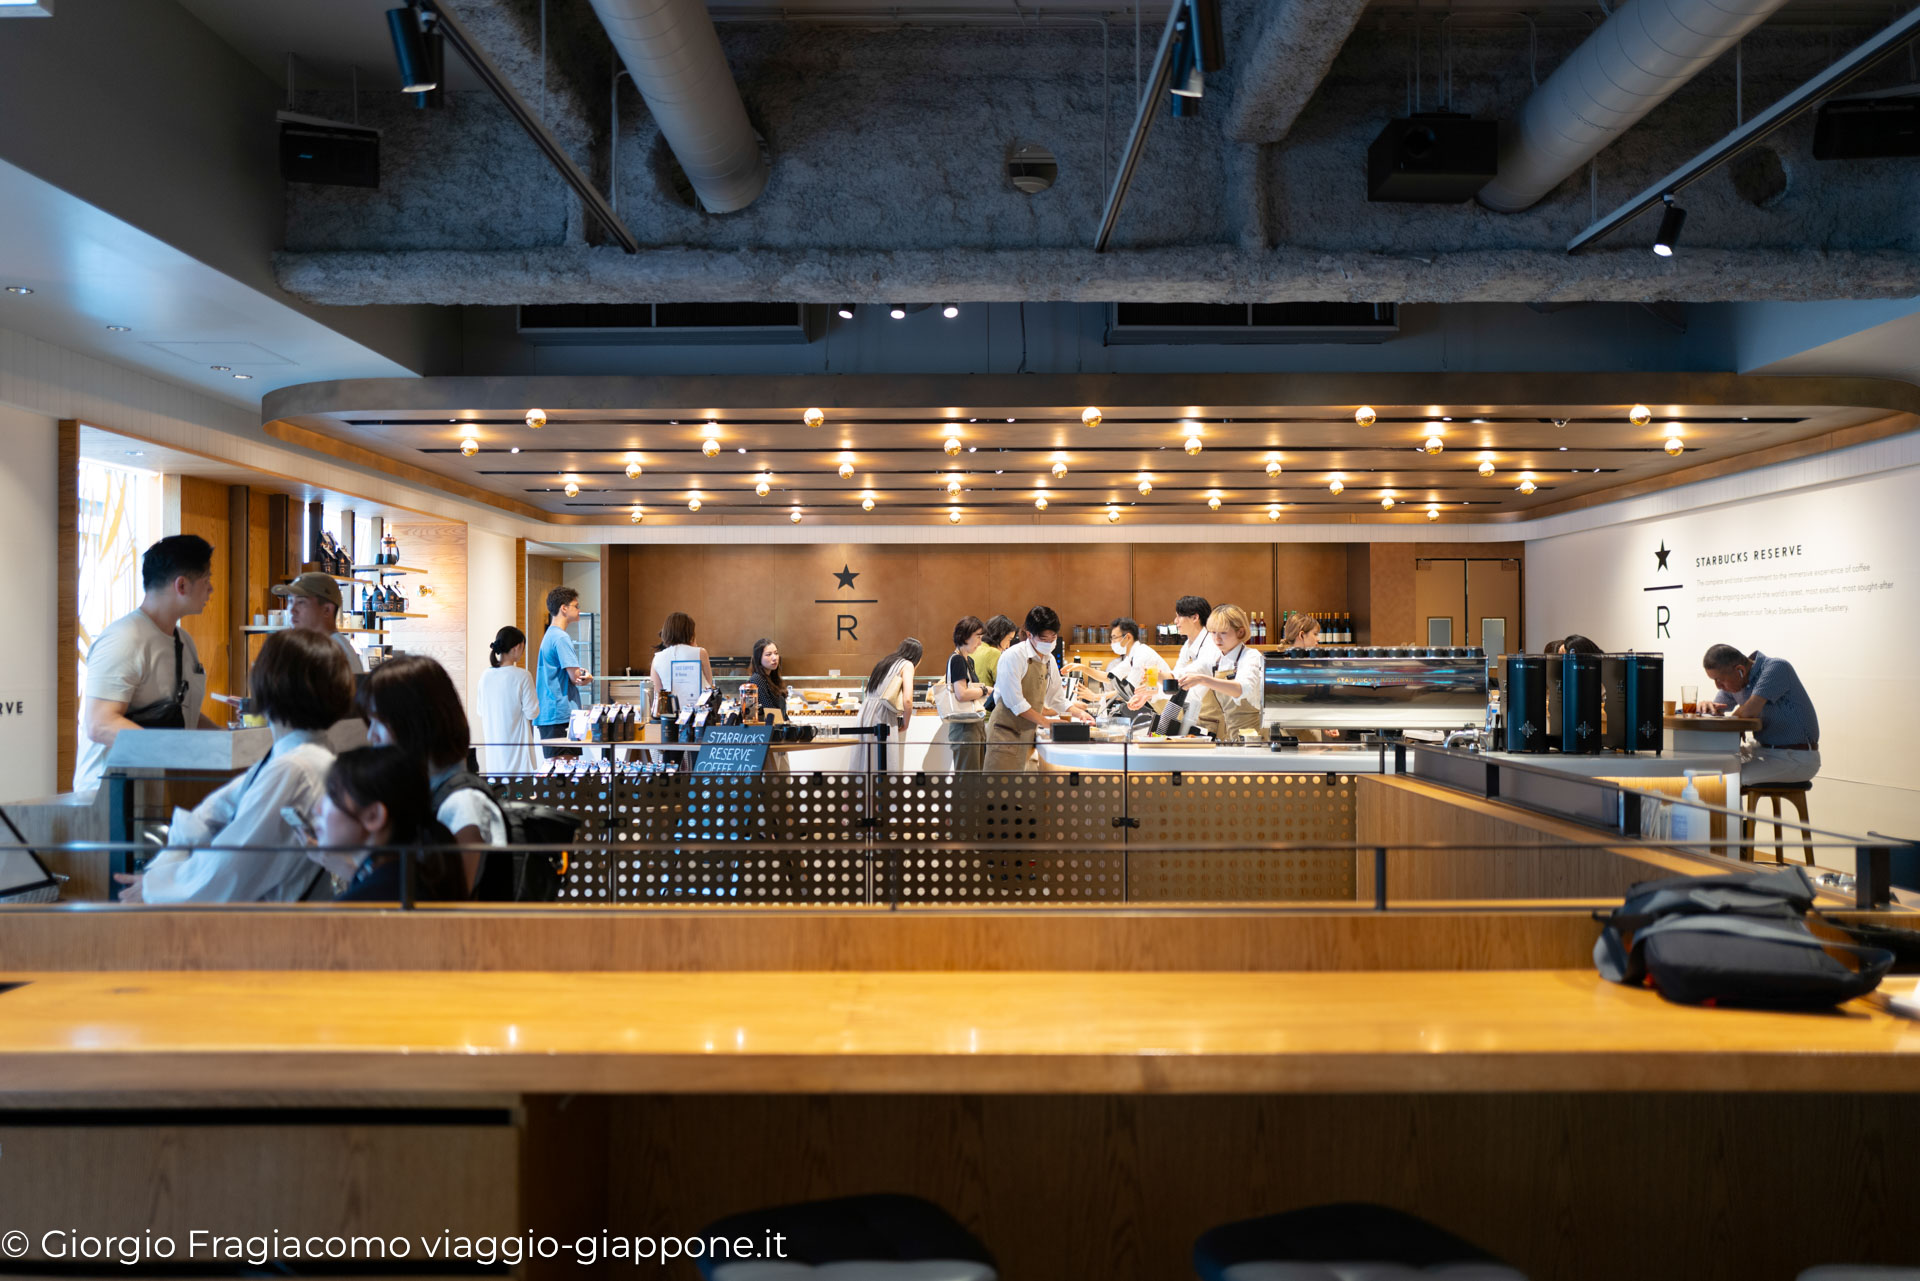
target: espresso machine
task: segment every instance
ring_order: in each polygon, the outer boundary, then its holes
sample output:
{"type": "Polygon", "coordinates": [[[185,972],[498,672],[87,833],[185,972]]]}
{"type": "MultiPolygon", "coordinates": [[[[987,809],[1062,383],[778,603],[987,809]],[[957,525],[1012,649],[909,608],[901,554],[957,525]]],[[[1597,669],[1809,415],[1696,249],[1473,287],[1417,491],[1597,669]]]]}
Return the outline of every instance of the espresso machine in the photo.
{"type": "Polygon", "coordinates": [[[1602,750],[1603,708],[1603,666],[1602,655],[1567,653],[1546,658],[1548,736],[1553,749],[1572,754],[1596,754],[1602,750]]]}
{"type": "Polygon", "coordinates": [[[1659,754],[1664,750],[1663,655],[1650,652],[1600,655],[1604,719],[1603,747],[1631,753],[1646,751],[1659,754]]]}

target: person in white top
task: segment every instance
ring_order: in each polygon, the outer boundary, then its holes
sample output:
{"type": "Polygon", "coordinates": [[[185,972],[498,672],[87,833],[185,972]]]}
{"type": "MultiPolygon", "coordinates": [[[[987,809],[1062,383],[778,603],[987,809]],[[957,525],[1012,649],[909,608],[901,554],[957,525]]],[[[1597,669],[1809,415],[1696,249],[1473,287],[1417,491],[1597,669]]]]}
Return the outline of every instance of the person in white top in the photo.
{"type": "MultiPolygon", "coordinates": [[[[1179,597],[1175,605],[1175,626],[1184,639],[1182,646],[1173,666],[1173,676],[1177,678],[1196,673],[1211,675],[1218,666],[1219,650],[1205,629],[1214,609],[1206,598],[1192,595],[1179,597]]],[[[1183,707],[1178,733],[1184,733],[1197,722],[1199,700],[1189,696],[1184,686],[1181,693],[1175,696],[1183,707]]]]}
{"type": "Polygon", "coordinates": [[[355,673],[364,673],[366,669],[364,661],[348,637],[337,630],[339,616],[343,608],[343,600],[338,584],[331,575],[320,573],[303,573],[288,583],[273,586],[270,593],[289,601],[288,618],[292,627],[308,630],[325,637],[340,648],[355,673]]]}
{"type": "Polygon", "coordinates": [[[650,673],[653,707],[659,708],[662,694],[673,693],[679,704],[679,712],[684,715],[702,692],[714,687],[707,651],[694,644],[696,629],[694,621],[686,613],[674,612],[668,616],[660,634],[664,647],[653,657],[650,673]]]}
{"type": "Polygon", "coordinates": [[[275,738],[267,757],[222,787],[190,812],[176,810],[169,836],[170,843],[140,874],[116,874],[122,902],[179,903],[294,901],[306,896],[323,874],[308,861],[300,833],[282,814],[286,808],[309,814],[323,795],[325,778],[335,756],[328,744],[328,730],[351,714],[355,686],[344,657],[330,641],[309,631],[291,629],[269,635],[251,669],[249,693],[254,706],[266,718],[275,738]]]}
{"type": "Polygon", "coordinates": [[[530,774],[536,772],[534,728],[540,711],[531,675],[525,670],[526,636],[519,628],[508,624],[498,631],[489,648],[490,669],[482,675],[478,695],[482,740],[477,749],[481,772],[492,774],[530,774]]]}
{"type": "Polygon", "coordinates": [[[469,721],[451,677],[435,659],[407,654],[381,663],[368,677],[364,691],[369,745],[401,747],[426,765],[434,815],[461,846],[470,847],[464,856],[467,879],[476,897],[508,897],[499,887],[512,881],[508,859],[487,856],[486,849],[507,844],[508,830],[505,815],[487,784],[467,771],[470,736],[469,721]]]}
{"type": "Polygon", "coordinates": [[[1027,768],[1039,727],[1062,719],[1089,720],[1086,710],[1068,701],[1058,667],[1052,657],[1060,626],[1057,613],[1047,606],[1034,606],[1025,617],[1026,638],[1003,652],[995,672],[995,707],[989,719],[985,768],[989,772],[1023,771],[1027,768]]]}
{"type": "MultiPolygon", "coordinates": [[[[874,667],[864,688],[864,697],[855,723],[861,727],[889,726],[886,765],[891,772],[904,770],[906,727],[913,717],[914,682],[916,667],[923,657],[923,645],[917,638],[907,637],[874,667]]],[[[876,738],[864,737],[855,750],[855,770],[866,771],[878,768],[879,753],[876,738]]]]}
{"type": "Polygon", "coordinates": [[[200,712],[208,680],[191,639],[180,627],[182,618],[203,613],[213,588],[212,545],[195,535],[176,535],[157,541],[142,557],[143,602],[103,630],[89,648],[81,720],[83,735],[72,785],[76,793],[96,788],[104,775],[107,753],[120,731],[131,728],[219,728],[200,712]]]}
{"type": "Polygon", "coordinates": [[[1132,690],[1125,703],[1130,711],[1140,711],[1161,694],[1160,681],[1172,677],[1172,671],[1158,653],[1140,640],[1141,628],[1137,621],[1123,616],[1110,623],[1110,644],[1116,657],[1106,665],[1105,672],[1106,677],[1123,679],[1132,690]]]}
{"type": "Polygon", "coordinates": [[[1200,726],[1220,740],[1246,729],[1259,730],[1264,708],[1265,656],[1247,643],[1252,629],[1246,611],[1232,604],[1215,608],[1208,621],[1209,632],[1219,656],[1213,673],[1191,671],[1179,678],[1183,690],[1203,689],[1197,720],[1200,726]]]}

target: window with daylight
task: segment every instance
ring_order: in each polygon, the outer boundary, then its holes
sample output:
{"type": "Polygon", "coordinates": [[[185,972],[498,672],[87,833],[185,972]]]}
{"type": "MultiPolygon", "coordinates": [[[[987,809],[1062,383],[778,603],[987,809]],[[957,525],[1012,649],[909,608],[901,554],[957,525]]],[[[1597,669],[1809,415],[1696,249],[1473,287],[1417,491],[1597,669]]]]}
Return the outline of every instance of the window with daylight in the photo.
{"type": "Polygon", "coordinates": [[[142,597],[140,561],[143,550],[159,537],[162,501],[159,474],[81,459],[78,474],[78,612],[75,658],[79,669],[77,689],[86,689],[86,658],[94,638],[112,622],[137,607],[142,597]]]}

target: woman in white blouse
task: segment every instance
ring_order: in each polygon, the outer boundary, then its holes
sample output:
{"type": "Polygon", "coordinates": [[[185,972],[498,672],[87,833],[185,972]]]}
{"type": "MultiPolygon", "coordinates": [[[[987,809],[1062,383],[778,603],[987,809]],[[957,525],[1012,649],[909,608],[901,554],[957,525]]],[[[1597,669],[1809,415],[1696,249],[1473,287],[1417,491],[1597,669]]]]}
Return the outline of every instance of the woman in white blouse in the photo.
{"type": "MultiPolygon", "coordinates": [[[[888,726],[887,764],[891,771],[904,769],[906,725],[912,719],[915,670],[924,653],[919,639],[909,637],[875,666],[865,687],[865,694],[857,719],[860,727],[888,726]]],[[[862,744],[855,749],[856,770],[876,769],[878,758],[874,739],[863,737],[862,744]]]]}
{"type": "Polygon", "coordinates": [[[1182,688],[1203,690],[1197,724],[1222,741],[1244,729],[1257,730],[1261,727],[1265,685],[1265,656],[1247,644],[1251,631],[1249,615],[1237,605],[1224,605],[1214,609],[1206,625],[1219,656],[1212,676],[1193,671],[1179,677],[1182,688]]]}
{"type": "Polygon", "coordinates": [[[482,675],[479,688],[479,708],[483,741],[477,748],[481,772],[491,774],[529,774],[538,772],[534,751],[534,728],[540,711],[531,675],[525,669],[526,635],[512,624],[500,628],[489,648],[490,669],[482,675]]]}
{"type": "Polygon", "coordinates": [[[653,706],[657,709],[664,694],[673,692],[679,705],[679,713],[684,715],[703,692],[714,687],[708,652],[695,644],[696,626],[694,620],[682,611],[668,615],[660,634],[663,647],[653,658],[650,670],[653,706]]]}

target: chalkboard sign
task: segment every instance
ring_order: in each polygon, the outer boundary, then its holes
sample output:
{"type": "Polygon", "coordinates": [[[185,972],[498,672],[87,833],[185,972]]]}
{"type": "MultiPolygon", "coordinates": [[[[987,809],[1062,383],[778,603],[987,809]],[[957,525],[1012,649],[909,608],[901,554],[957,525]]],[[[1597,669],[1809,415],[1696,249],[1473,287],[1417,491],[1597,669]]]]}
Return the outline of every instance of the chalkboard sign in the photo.
{"type": "Polygon", "coordinates": [[[704,731],[693,769],[693,773],[755,773],[763,771],[768,754],[772,725],[744,726],[726,726],[710,725],[704,731]]]}

